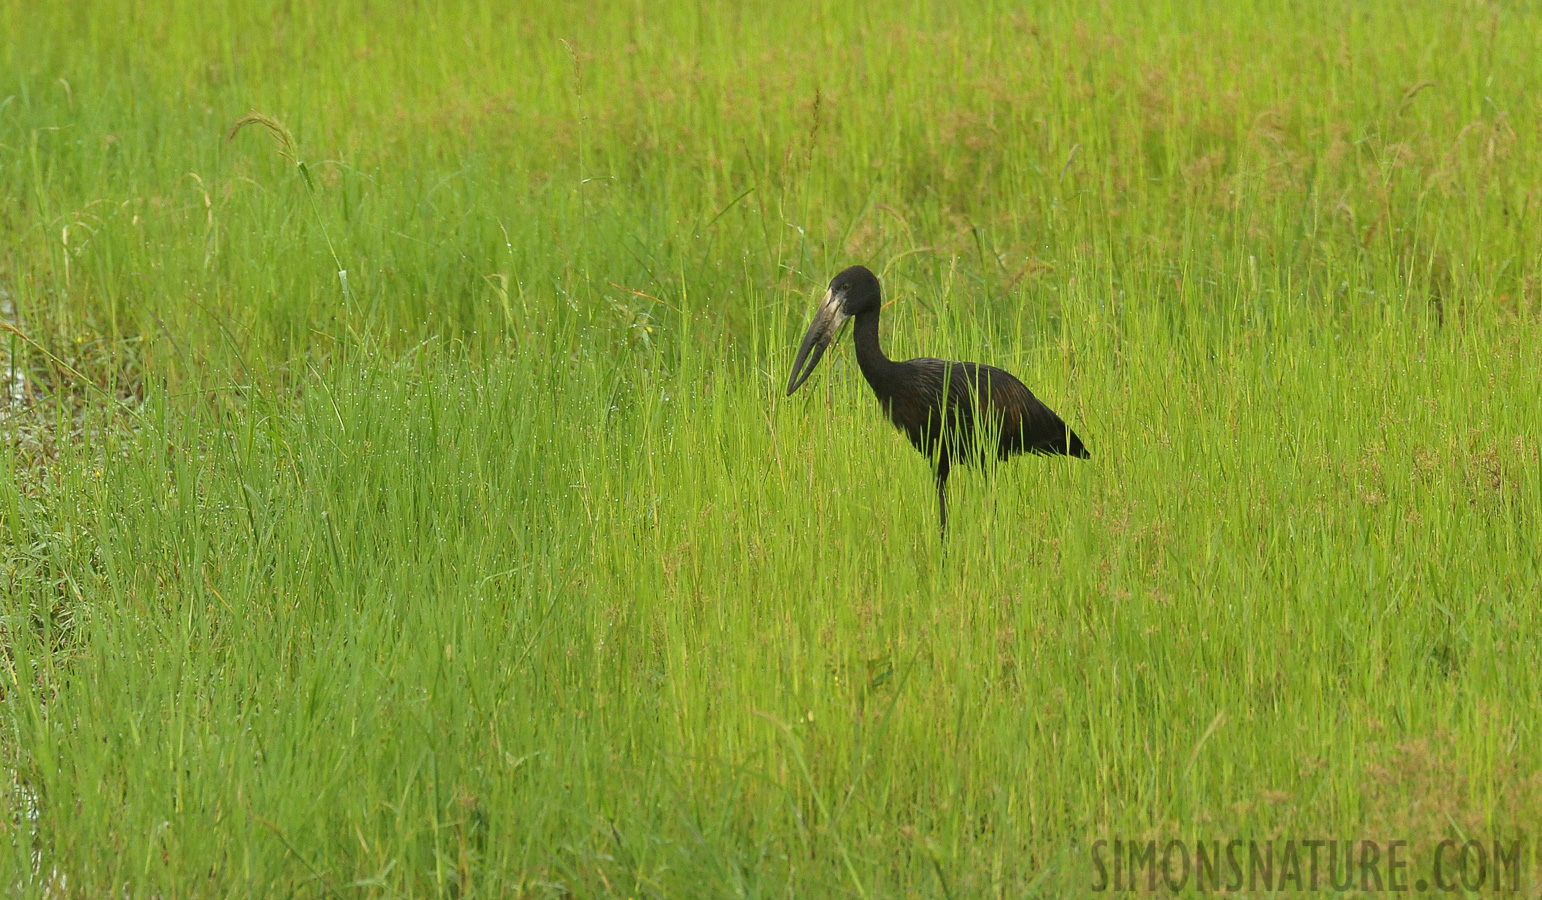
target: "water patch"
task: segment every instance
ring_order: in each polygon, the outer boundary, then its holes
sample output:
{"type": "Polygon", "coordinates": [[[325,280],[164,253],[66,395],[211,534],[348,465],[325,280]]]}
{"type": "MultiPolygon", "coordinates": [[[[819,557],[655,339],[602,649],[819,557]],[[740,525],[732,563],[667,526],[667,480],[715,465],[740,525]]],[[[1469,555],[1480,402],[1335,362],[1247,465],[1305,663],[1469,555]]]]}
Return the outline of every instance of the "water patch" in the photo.
{"type": "MultiPolygon", "coordinates": [[[[3,382],[0,392],[6,406],[18,406],[27,402],[27,386],[25,368],[19,357],[19,338],[13,334],[7,334],[0,338],[0,378],[3,382]]],[[[15,328],[21,328],[12,292],[4,286],[0,286],[0,321],[15,328]]]]}

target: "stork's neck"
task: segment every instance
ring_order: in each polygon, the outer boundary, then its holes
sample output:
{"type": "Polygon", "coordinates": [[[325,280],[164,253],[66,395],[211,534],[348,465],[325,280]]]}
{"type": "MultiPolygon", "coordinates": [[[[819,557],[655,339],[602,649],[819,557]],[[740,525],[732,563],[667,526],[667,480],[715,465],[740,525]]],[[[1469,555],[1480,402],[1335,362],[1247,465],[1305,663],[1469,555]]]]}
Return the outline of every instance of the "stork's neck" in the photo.
{"type": "Polygon", "coordinates": [[[880,386],[887,384],[890,372],[894,364],[883,352],[879,343],[879,311],[876,309],[856,315],[854,325],[854,338],[858,363],[865,377],[873,388],[881,394],[882,390],[880,386]]]}

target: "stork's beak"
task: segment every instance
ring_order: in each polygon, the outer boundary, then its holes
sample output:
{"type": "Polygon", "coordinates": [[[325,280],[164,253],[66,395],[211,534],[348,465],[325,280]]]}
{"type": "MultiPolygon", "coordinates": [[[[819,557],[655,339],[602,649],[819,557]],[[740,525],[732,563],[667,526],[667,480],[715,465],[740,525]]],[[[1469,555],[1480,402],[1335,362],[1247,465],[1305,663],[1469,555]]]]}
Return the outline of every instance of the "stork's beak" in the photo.
{"type": "Polygon", "coordinates": [[[828,290],[799,347],[786,394],[791,395],[812,373],[840,327],[848,317],[842,310],[841,300],[828,290]]]}

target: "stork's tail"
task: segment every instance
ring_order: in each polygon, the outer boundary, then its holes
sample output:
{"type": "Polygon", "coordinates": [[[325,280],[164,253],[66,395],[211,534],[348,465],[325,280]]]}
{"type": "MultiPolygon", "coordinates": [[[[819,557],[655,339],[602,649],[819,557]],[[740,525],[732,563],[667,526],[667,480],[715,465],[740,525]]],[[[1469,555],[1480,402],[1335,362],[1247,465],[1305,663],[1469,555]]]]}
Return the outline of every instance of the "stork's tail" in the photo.
{"type": "Polygon", "coordinates": [[[1042,439],[1029,447],[1030,452],[1045,455],[1064,455],[1076,458],[1086,459],[1090,458],[1090,454],[1078,436],[1068,427],[1063,426],[1063,433],[1047,439],[1042,439]]]}
{"type": "Polygon", "coordinates": [[[1065,438],[1061,443],[1060,452],[1072,457],[1084,459],[1090,458],[1090,454],[1079,438],[1068,426],[1065,430],[1065,438]]]}

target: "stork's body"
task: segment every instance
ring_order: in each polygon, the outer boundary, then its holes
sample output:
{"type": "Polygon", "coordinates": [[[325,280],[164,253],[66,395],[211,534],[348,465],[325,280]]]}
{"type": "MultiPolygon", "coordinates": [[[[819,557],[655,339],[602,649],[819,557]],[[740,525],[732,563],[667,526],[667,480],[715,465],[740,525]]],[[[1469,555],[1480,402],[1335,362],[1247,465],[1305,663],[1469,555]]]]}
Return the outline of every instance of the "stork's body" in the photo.
{"type": "Polygon", "coordinates": [[[854,318],[854,338],[859,366],[889,419],[934,466],[941,524],[946,531],[946,483],[952,465],[1026,453],[1086,458],[1090,455],[1074,432],[1015,377],[1001,369],[985,365],[928,358],[894,361],[885,356],[879,343],[880,289],[877,277],[864,267],[854,266],[836,276],[799,349],[788,391],[789,395],[808,378],[845,317],[854,318]]]}

